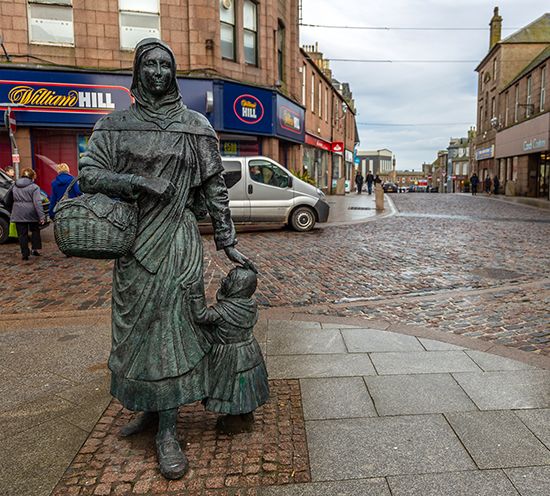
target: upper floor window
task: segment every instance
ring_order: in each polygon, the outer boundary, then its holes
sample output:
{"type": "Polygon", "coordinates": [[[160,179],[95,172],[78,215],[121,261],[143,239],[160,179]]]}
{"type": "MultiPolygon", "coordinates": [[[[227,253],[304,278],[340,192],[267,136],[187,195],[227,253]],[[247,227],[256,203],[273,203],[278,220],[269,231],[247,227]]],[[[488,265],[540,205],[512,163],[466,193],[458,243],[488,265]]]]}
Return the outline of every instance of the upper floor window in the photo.
{"type": "Polygon", "coordinates": [[[72,0],[36,0],[28,0],[28,6],[29,38],[30,43],[49,44],[56,44],[74,46],[74,38],[72,0]]]}
{"type": "Polygon", "coordinates": [[[541,68],[541,90],[540,95],[539,110],[542,112],[544,109],[545,104],[546,82],[546,66],[545,66],[541,68]]]}
{"type": "Polygon", "coordinates": [[[322,89],[322,82],[320,79],[318,86],[318,109],[319,117],[322,118],[322,97],[323,93],[322,89]]]}
{"type": "Polygon", "coordinates": [[[235,11],[234,2],[231,0],[220,0],[220,24],[221,50],[221,54],[224,59],[234,60],[236,59],[235,38],[235,11]]]}
{"type": "Polygon", "coordinates": [[[278,77],[279,81],[284,81],[284,75],[285,77],[284,68],[284,60],[285,34],[285,27],[280,20],[278,24],[277,37],[277,57],[278,77]]]}
{"type": "Polygon", "coordinates": [[[497,63],[497,58],[493,59],[492,70],[492,75],[493,81],[496,81],[496,77],[497,63]]]}
{"type": "Polygon", "coordinates": [[[250,0],[244,0],[243,8],[243,12],[244,54],[245,62],[252,65],[258,65],[257,44],[258,37],[257,36],[257,4],[250,0]]]}
{"type": "Polygon", "coordinates": [[[314,113],[315,113],[315,74],[312,73],[311,82],[311,97],[310,101],[311,107],[311,112],[314,113]]]}
{"type": "Polygon", "coordinates": [[[515,84],[515,94],[514,113],[514,122],[518,122],[519,112],[519,84],[515,84]]]}
{"type": "Polygon", "coordinates": [[[533,110],[532,97],[532,79],[531,75],[527,77],[527,91],[526,112],[526,116],[528,119],[531,115],[533,110]]]}
{"type": "Polygon", "coordinates": [[[305,107],[306,105],[306,94],[307,74],[307,65],[303,63],[302,70],[302,103],[305,107]]]}
{"type": "Polygon", "coordinates": [[[328,91],[328,87],[325,86],[325,121],[328,122],[329,113],[328,111],[329,95],[328,91]]]}
{"type": "Polygon", "coordinates": [[[120,38],[120,45],[122,49],[133,50],[138,43],[145,38],[160,38],[160,11],[159,0],[119,0],[120,38]]]}
{"type": "Polygon", "coordinates": [[[491,119],[495,117],[496,117],[496,100],[494,96],[491,99],[491,119]]]}
{"type": "Polygon", "coordinates": [[[509,112],[509,93],[510,92],[506,91],[505,96],[505,111],[504,122],[504,126],[508,126],[509,112]]]}

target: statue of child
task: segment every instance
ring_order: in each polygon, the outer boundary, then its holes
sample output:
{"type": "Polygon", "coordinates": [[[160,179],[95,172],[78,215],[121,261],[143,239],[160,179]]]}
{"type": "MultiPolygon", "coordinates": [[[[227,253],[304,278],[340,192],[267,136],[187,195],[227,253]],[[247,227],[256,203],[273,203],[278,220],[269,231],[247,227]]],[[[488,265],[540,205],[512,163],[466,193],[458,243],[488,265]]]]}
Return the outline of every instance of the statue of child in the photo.
{"type": "Polygon", "coordinates": [[[201,324],[208,332],[213,343],[209,356],[209,379],[208,396],[203,401],[207,410],[226,414],[218,419],[216,426],[219,431],[228,434],[233,434],[252,430],[254,419],[253,412],[270,398],[266,367],[259,345],[253,334],[253,328],[258,319],[257,305],[252,296],[256,290],[257,278],[253,271],[242,267],[234,267],[222,281],[216,296],[217,303],[209,307],[206,306],[203,290],[193,291],[191,308],[195,322],[201,324]]]}

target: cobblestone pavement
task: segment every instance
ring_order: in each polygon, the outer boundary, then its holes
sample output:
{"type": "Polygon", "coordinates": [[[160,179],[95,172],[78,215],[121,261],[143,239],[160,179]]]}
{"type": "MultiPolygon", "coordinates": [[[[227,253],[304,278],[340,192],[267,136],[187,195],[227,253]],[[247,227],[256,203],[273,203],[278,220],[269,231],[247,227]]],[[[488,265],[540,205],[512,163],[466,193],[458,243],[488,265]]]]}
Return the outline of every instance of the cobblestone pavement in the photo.
{"type": "MultiPolygon", "coordinates": [[[[550,253],[547,246],[550,235],[550,212],[481,196],[421,194],[393,194],[392,198],[399,211],[395,216],[361,224],[328,227],[304,234],[283,230],[239,234],[239,248],[253,258],[261,270],[257,299],[263,307],[300,307],[304,312],[355,316],[398,323],[424,325],[442,330],[491,340],[528,351],[550,355],[550,253]]],[[[44,256],[26,263],[19,261],[17,245],[13,243],[0,247],[4,291],[0,295],[0,315],[41,311],[69,311],[108,307],[110,298],[111,263],[66,258],[58,252],[51,241],[45,243],[44,256]]],[[[222,254],[215,253],[211,235],[205,235],[205,260],[207,291],[212,298],[222,274],[230,268],[222,254]]]]}
{"type": "Polygon", "coordinates": [[[117,431],[133,417],[114,399],[78,453],[53,492],[52,496],[91,495],[125,495],[130,494],[200,496],[256,496],[258,487],[311,481],[306,441],[305,428],[298,379],[270,381],[271,391],[270,401],[255,412],[255,428],[253,432],[232,436],[217,434],[215,428],[217,414],[205,413],[200,403],[180,407],[178,429],[185,434],[185,452],[190,464],[190,470],[186,477],[177,481],[168,481],[159,474],[152,433],[128,438],[120,438],[117,431]]]}

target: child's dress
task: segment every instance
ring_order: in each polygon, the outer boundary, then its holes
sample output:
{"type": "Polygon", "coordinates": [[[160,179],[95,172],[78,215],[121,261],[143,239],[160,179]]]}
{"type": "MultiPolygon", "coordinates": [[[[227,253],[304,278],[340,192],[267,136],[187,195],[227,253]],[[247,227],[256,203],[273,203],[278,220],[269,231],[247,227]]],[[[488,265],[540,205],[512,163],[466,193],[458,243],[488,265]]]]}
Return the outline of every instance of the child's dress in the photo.
{"type": "Polygon", "coordinates": [[[216,305],[206,308],[203,298],[195,300],[194,310],[196,322],[208,325],[213,345],[209,355],[209,395],[205,400],[205,406],[210,411],[232,415],[245,414],[253,411],[266,402],[270,396],[266,368],[259,344],[253,334],[253,328],[259,318],[256,302],[251,298],[223,297],[218,293],[216,305]]]}

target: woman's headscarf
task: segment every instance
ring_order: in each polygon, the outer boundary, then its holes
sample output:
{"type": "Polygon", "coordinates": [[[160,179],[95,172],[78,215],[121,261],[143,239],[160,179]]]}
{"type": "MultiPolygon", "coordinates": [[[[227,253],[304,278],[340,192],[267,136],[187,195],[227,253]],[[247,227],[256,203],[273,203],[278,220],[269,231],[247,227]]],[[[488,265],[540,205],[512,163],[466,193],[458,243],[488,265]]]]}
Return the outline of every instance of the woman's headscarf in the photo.
{"type": "Polygon", "coordinates": [[[168,124],[176,120],[180,120],[179,116],[186,108],[182,101],[176,77],[176,63],[174,55],[170,47],[165,43],[158,39],[152,38],[147,38],[137,44],[135,51],[131,92],[136,102],[132,107],[143,119],[156,122],[164,128],[168,124]],[[169,55],[172,62],[172,71],[170,85],[165,95],[160,98],[153,98],[144,86],[141,79],[140,68],[145,54],[156,48],[160,48],[166,51],[169,55]]]}

